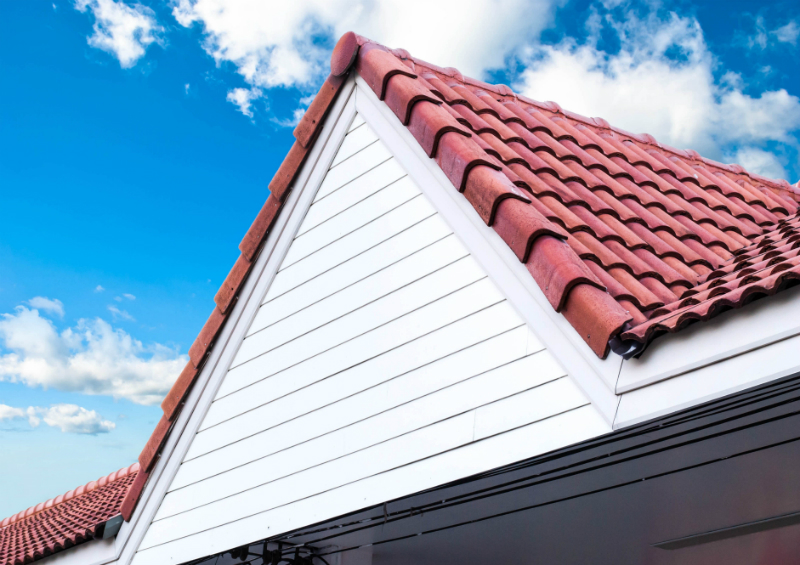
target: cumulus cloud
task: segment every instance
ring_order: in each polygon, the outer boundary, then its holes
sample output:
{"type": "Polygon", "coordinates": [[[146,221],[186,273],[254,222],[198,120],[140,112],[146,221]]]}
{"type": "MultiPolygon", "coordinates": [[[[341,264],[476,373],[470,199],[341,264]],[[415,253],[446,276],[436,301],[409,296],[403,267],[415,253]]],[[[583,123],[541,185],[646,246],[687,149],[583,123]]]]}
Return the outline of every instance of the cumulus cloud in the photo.
{"type": "Polygon", "coordinates": [[[104,291],[106,289],[100,285],[97,285],[94,290],[95,293],[99,293],[104,291]]]}
{"type": "Polygon", "coordinates": [[[737,163],[741,165],[747,170],[769,178],[786,178],[786,172],[783,166],[775,154],[755,147],[743,147],[725,156],[726,161],[737,163]]]}
{"type": "Polygon", "coordinates": [[[506,56],[541,32],[552,20],[555,7],[563,0],[472,0],[467,10],[462,0],[297,0],[278,4],[245,0],[177,0],[172,13],[182,26],[200,25],[205,33],[204,49],[220,64],[232,63],[249,87],[232,89],[227,96],[248,117],[252,116],[252,100],[265,95],[265,89],[277,87],[314,88],[326,74],[330,43],[346,31],[352,29],[387,45],[406,48],[416,56],[444,66],[455,66],[468,75],[479,76],[487,69],[501,67],[506,56]],[[425,18],[418,17],[424,8],[425,18]]]}
{"type": "Polygon", "coordinates": [[[38,310],[19,305],[14,312],[0,315],[0,341],[5,346],[0,352],[0,381],[17,382],[30,386],[125,398],[140,404],[157,404],[164,396],[188,360],[187,355],[179,355],[176,350],[159,344],[145,345],[121,329],[115,329],[103,319],[81,319],[73,326],[59,332],[52,321],[42,316],[38,310]]]}
{"type": "Polygon", "coordinates": [[[731,149],[745,147],[757,148],[769,141],[796,144],[800,119],[800,99],[781,90],[763,92],[755,97],[743,93],[739,76],[730,74],[717,78],[714,73],[716,62],[705,41],[701,27],[696,20],[672,14],[663,17],[653,12],[642,19],[631,11],[621,20],[609,14],[591,19],[589,40],[581,44],[567,38],[556,44],[530,47],[523,58],[526,67],[515,86],[518,90],[534,99],[557,101],[562,107],[585,115],[602,117],[614,125],[635,133],[648,132],[661,142],[680,148],[692,148],[711,158],[720,159],[734,155],[756,155],[745,151],[737,153],[731,149]],[[601,33],[616,34],[622,47],[617,52],[606,52],[598,46],[601,33]]]}
{"type": "Polygon", "coordinates": [[[123,293],[123,295],[122,295],[125,299],[133,301],[134,300],[136,300],[136,296],[129,293],[123,293]]]}
{"type": "Polygon", "coordinates": [[[28,303],[31,307],[48,313],[55,314],[63,318],[64,312],[63,303],[57,299],[51,299],[44,297],[38,296],[29,300],[28,303]]]}
{"type": "Polygon", "coordinates": [[[252,118],[253,114],[251,104],[253,100],[259,98],[262,94],[261,90],[256,88],[247,89],[245,88],[234,88],[227,93],[227,100],[237,106],[241,113],[246,116],[252,118]]]}
{"type": "Polygon", "coordinates": [[[153,10],[140,4],[129,5],[120,0],[75,0],[75,8],[82,12],[91,12],[95,20],[92,34],[87,38],[89,45],[114,55],[118,60],[122,68],[130,68],[144,55],[149,45],[160,42],[163,29],[158,23],[153,10]]]}
{"type": "Polygon", "coordinates": [[[59,428],[62,432],[94,435],[100,433],[107,433],[115,429],[116,424],[101,417],[96,411],[87,409],[73,404],[57,404],[47,408],[39,407],[17,408],[0,404],[0,421],[26,418],[32,427],[37,427],[43,422],[49,426],[59,428]]]}
{"type": "Polygon", "coordinates": [[[15,408],[4,404],[0,404],[0,422],[4,420],[10,420],[25,417],[25,410],[19,408],[15,408]]]}

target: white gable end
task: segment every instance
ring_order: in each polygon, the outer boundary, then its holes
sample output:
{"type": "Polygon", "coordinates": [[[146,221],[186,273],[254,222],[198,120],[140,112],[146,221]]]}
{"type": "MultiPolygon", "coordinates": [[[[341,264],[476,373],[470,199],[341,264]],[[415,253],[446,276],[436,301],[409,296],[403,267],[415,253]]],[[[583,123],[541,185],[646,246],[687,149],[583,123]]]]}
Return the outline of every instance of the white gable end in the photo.
{"type": "Polygon", "coordinates": [[[277,270],[246,331],[229,366],[138,549],[134,564],[182,563],[565,446],[610,431],[610,427],[532,331],[368,124],[356,115],[309,207],[292,212],[304,215],[277,270]]]}

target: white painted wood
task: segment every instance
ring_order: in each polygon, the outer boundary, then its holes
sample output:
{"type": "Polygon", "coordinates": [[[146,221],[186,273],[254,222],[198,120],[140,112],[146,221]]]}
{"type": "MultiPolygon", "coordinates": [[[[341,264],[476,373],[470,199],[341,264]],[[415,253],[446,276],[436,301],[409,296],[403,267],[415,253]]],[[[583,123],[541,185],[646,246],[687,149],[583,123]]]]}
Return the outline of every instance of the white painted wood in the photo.
{"type": "MultiPolygon", "coordinates": [[[[207,359],[187,397],[185,405],[175,422],[136,507],[131,520],[123,525],[115,540],[115,549],[120,565],[129,565],[134,559],[144,536],[216,392],[269,284],[273,279],[283,257],[302,218],[302,214],[293,214],[294,208],[307,209],[316,189],[321,183],[338,146],[355,114],[352,78],[342,88],[340,95],[330,111],[329,116],[297,177],[294,190],[289,194],[280,214],[276,220],[253,267],[252,274],[245,280],[240,296],[207,359]]],[[[176,563],[181,559],[174,554],[169,560],[176,563]]]]}
{"type": "Polygon", "coordinates": [[[274,281],[275,290],[268,293],[267,300],[271,299],[319,275],[351,258],[433,216],[435,212],[428,202],[421,198],[415,198],[383,215],[380,222],[373,222],[325,247],[325,253],[313,256],[313,260],[299,261],[281,270],[282,276],[274,281]]]}
{"type": "Polygon", "coordinates": [[[364,126],[348,132],[331,165],[331,168],[334,168],[357,153],[378,140],[377,136],[366,124],[364,126]]]}
{"type": "MultiPolygon", "coordinates": [[[[480,440],[534,422],[551,415],[568,411],[580,406],[590,405],[589,401],[571,379],[564,377],[552,382],[547,383],[522,393],[491,403],[476,410],[474,440],[480,440]]],[[[535,367],[535,371],[540,371],[541,367],[535,367]]]]}
{"type": "Polygon", "coordinates": [[[340,189],[332,193],[325,198],[313,203],[301,225],[298,235],[301,235],[349,208],[404,177],[405,173],[395,159],[389,159],[340,189]],[[317,205],[318,202],[324,202],[324,205],[317,205]]]}
{"type": "Polygon", "coordinates": [[[473,442],[461,449],[450,450],[420,461],[414,465],[407,465],[271,510],[258,513],[215,528],[212,535],[207,530],[180,537],[171,543],[153,545],[148,539],[147,548],[137,554],[136,565],[154,565],[166,563],[178,563],[173,556],[180,555],[182,559],[191,559],[208,555],[261,538],[341,515],[354,507],[366,507],[413,492],[429,488],[494,467],[510,463],[593,437],[599,428],[609,429],[596,410],[588,405],[580,408],[548,418],[487,440],[473,442]]]}
{"type": "Polygon", "coordinates": [[[443,241],[447,238],[455,240],[455,236],[441,223],[430,217],[391,238],[381,241],[363,252],[318,275],[298,284],[296,279],[287,281],[287,277],[294,277],[294,273],[290,272],[276,275],[274,284],[282,287],[277,291],[268,293],[263,315],[259,312],[258,329],[267,326],[271,320],[277,321],[376,272],[428,247],[443,241]]]}
{"type": "MultiPolygon", "coordinates": [[[[795,287],[748,305],[744,308],[728,311],[706,322],[698,323],[677,333],[660,337],[639,359],[632,359],[623,363],[617,388],[618,394],[626,392],[730,358],[800,334],[800,287],[795,287]]],[[[787,367],[793,367],[796,360],[791,356],[783,360],[787,367]]],[[[754,375],[754,382],[759,378],[754,375]]]]}
{"type": "Polygon", "coordinates": [[[375,221],[421,194],[414,184],[406,177],[393,183],[360,202],[296,238],[284,262],[285,268],[303,259],[346,236],[375,221]]]}
{"type": "MultiPolygon", "coordinates": [[[[479,408],[476,414],[475,440],[481,428],[481,438],[541,419],[544,413],[563,405],[562,411],[574,407],[576,402],[588,403],[573,384],[563,378],[563,371],[553,362],[542,361],[541,357],[550,357],[545,351],[498,366],[475,375],[475,363],[484,360],[472,354],[453,368],[439,363],[433,370],[419,371],[430,378],[424,381],[417,375],[412,374],[343,401],[348,408],[363,413],[369,408],[366,418],[227,472],[174,491],[168,494],[156,518],[163,519],[249,490],[304,470],[377,445],[467,411],[479,408]],[[418,394],[430,386],[429,381],[437,378],[452,382],[429,394],[401,403],[393,393],[418,394]],[[567,382],[553,387],[540,385],[556,380],[567,382]],[[514,414],[498,414],[504,407],[514,410],[514,414]],[[533,410],[526,403],[533,403],[533,410]],[[449,374],[441,375],[447,369],[449,374]]],[[[522,335],[519,351],[523,351],[526,336],[522,335]]]]}
{"type": "Polygon", "coordinates": [[[327,322],[313,317],[317,309],[312,310],[309,318],[303,319],[300,313],[282,323],[254,334],[245,339],[234,362],[236,366],[260,356],[268,356],[281,347],[280,353],[292,348],[301,350],[285,363],[295,363],[329,349],[392,321],[476,282],[486,276],[473,259],[465,257],[404,285],[394,291],[387,287],[385,295],[361,305],[360,297],[342,293],[336,295],[330,300],[348,312],[327,322]],[[341,302],[349,297],[353,301],[341,302]],[[302,343],[295,342],[302,337],[302,343]]]}
{"type": "MultiPolygon", "coordinates": [[[[233,368],[229,373],[219,392],[220,398],[301,363],[306,365],[300,368],[305,372],[334,371],[344,370],[377,354],[385,352],[492,305],[503,301],[488,281],[484,279],[432,303],[429,307],[417,310],[379,327],[372,331],[340,344],[328,341],[323,344],[307,344],[318,353],[311,357],[304,357],[303,344],[293,344],[258,357],[233,368]]],[[[330,338],[335,341],[335,335],[330,338]]]]}
{"type": "Polygon", "coordinates": [[[296,375],[304,382],[296,383],[290,377],[274,384],[277,391],[271,389],[269,379],[253,393],[271,404],[267,411],[286,419],[276,426],[273,420],[266,420],[263,432],[193,460],[185,460],[172,486],[173,490],[269,455],[366,417],[372,412],[369,406],[355,406],[350,397],[386,382],[399,401],[428,393],[448,384],[461,373],[458,368],[462,362],[471,362],[475,371],[482,372],[493,363],[502,364],[538,350],[537,344],[528,337],[526,342],[519,341],[528,333],[506,304],[502,303],[458,322],[448,325],[417,340],[343,371],[308,383],[317,376],[296,375]],[[399,392],[391,380],[413,372],[410,382],[418,389],[399,392]],[[441,369],[453,371],[453,375],[435,373],[441,369]],[[511,332],[519,332],[518,338],[511,332]]]}
{"type": "Polygon", "coordinates": [[[248,336],[281,325],[305,325],[301,320],[314,319],[321,325],[448,265],[468,256],[466,249],[452,236],[448,236],[422,248],[419,243],[410,249],[402,249],[399,254],[410,253],[385,267],[384,262],[394,257],[387,249],[381,249],[381,257],[371,261],[360,261],[366,268],[364,272],[357,268],[355,259],[340,269],[332,270],[314,279],[312,284],[305,285],[261,306],[248,336]],[[353,275],[364,274],[363,278],[346,286],[353,275]],[[350,274],[350,279],[337,276],[342,272],[350,274]]]}
{"type": "Polygon", "coordinates": [[[766,382],[800,372],[800,336],[794,336],[750,352],[715,363],[667,380],[622,394],[616,426],[623,427],[652,419],[685,408],[753,387],[766,382]]]}
{"type": "Polygon", "coordinates": [[[328,172],[317,194],[317,199],[321,199],[344,186],[346,184],[353,181],[385,161],[392,156],[381,141],[377,141],[348,159],[347,165],[334,168],[328,172]]]}
{"type": "Polygon", "coordinates": [[[356,101],[358,110],[444,219],[453,228],[472,255],[492,277],[494,281],[527,323],[538,335],[609,423],[613,422],[619,400],[614,391],[623,358],[612,353],[607,360],[600,360],[596,356],[562,315],[554,311],[539,287],[505,242],[485,224],[462,194],[458,193],[436,163],[426,155],[413,136],[384,103],[380,101],[361,78],[357,77],[356,101]]]}
{"type": "Polygon", "coordinates": [[[356,115],[351,124],[348,130],[348,134],[349,133],[365,124],[363,117],[356,115]]]}

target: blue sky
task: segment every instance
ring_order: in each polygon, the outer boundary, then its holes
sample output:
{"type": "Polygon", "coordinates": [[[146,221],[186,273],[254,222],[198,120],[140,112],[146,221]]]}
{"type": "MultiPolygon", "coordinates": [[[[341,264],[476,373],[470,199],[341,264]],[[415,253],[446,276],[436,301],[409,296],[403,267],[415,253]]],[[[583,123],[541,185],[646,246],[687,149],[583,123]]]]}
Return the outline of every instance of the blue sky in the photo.
{"type": "Polygon", "coordinates": [[[0,485],[0,519],[133,462],[160,416],[159,400],[186,361],[186,352],[213,306],[213,296],[238,255],[237,245],[266,197],[269,181],[292,142],[292,126],[324,77],[329,49],[348,28],[443,66],[454,66],[473,76],[510,85],[536,99],[557,101],[562,107],[605,119],[630,131],[651,133],[663,142],[794,182],[798,180],[800,6],[793,2],[598,2],[551,0],[475,0],[467,12],[454,0],[420,2],[432,17],[419,19],[417,3],[397,0],[297,0],[291,3],[208,0],[143,1],[115,0],[52,0],[0,3],[3,87],[0,93],[0,202],[5,213],[0,224],[0,387],[0,485]]]}

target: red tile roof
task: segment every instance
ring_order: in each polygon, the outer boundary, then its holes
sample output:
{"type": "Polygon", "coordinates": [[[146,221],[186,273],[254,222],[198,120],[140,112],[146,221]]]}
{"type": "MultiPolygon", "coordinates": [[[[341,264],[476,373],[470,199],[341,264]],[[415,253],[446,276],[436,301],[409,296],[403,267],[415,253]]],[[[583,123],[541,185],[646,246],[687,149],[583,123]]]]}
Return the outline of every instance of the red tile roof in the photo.
{"type": "Polygon", "coordinates": [[[555,310],[561,312],[598,356],[606,357],[613,337],[644,345],[657,335],[780,290],[800,279],[798,206],[800,187],[747,173],[739,166],[713,162],[690,150],[679,150],[660,144],[648,134],[632,134],[613,127],[600,118],[587,118],[564,110],[552,102],[540,103],[515,94],[508,86],[486,84],[414,58],[401,48],[392,50],[349,32],[338,41],[332,56],[331,73],[293,133],[297,139],[269,185],[270,195],[239,246],[241,254],[215,297],[215,308],[190,350],[190,361],[161,405],[165,414],[139,458],[141,468],[121,508],[122,515],[129,520],[171,427],[237,297],[239,291],[347,75],[354,67],[415,137],[429,157],[434,159],[455,187],[523,262],[555,310]]]}
{"type": "Polygon", "coordinates": [[[30,563],[71,547],[102,536],[106,521],[119,514],[123,499],[138,475],[139,463],[125,468],[4,519],[0,524],[0,565],[20,565],[30,563]]]}

